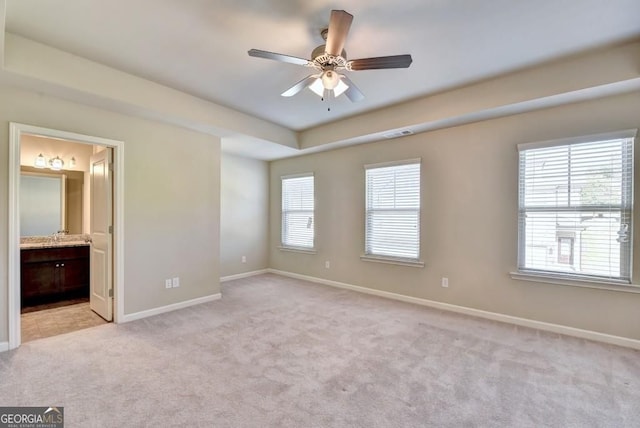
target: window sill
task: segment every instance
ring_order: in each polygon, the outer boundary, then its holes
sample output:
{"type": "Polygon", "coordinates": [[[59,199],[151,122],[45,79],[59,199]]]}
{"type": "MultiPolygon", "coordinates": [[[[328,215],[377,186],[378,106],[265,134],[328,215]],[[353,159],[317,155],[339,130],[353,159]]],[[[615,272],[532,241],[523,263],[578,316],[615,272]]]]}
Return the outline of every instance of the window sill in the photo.
{"type": "Polygon", "coordinates": [[[316,254],[316,250],[312,248],[311,249],[307,248],[299,247],[279,246],[277,248],[282,251],[289,252],[301,253],[306,254],[316,254]]]}
{"type": "Polygon", "coordinates": [[[600,289],[633,293],[640,293],[640,286],[635,284],[630,284],[623,281],[608,280],[571,279],[566,277],[549,274],[533,272],[509,272],[512,279],[561,285],[600,289]]]}
{"type": "Polygon", "coordinates": [[[360,257],[362,261],[382,263],[413,267],[420,268],[424,268],[424,262],[417,260],[406,259],[389,257],[367,255],[363,255],[360,257]]]}

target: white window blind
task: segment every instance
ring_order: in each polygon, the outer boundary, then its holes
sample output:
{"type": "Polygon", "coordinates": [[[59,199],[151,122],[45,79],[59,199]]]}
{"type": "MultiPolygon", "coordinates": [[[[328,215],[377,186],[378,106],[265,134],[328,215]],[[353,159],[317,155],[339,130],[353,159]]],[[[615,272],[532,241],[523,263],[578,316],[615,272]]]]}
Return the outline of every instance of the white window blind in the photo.
{"type": "Polygon", "coordinates": [[[547,273],[579,279],[613,280],[628,283],[631,278],[631,268],[633,189],[633,134],[623,133],[581,138],[572,141],[519,146],[519,249],[518,262],[520,271],[547,273]]]}
{"type": "Polygon", "coordinates": [[[282,177],[282,229],[281,244],[285,247],[296,247],[310,249],[314,247],[314,175],[282,177]]]}
{"type": "Polygon", "coordinates": [[[365,255],[378,256],[403,259],[418,260],[420,251],[420,160],[413,160],[399,164],[383,166],[370,165],[366,167],[366,206],[365,255]]]}

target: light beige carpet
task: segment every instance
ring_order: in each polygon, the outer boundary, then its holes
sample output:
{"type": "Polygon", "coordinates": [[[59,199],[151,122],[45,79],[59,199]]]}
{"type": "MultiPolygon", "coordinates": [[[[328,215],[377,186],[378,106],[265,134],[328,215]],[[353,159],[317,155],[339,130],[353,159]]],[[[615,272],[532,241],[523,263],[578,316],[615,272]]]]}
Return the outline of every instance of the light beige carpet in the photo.
{"type": "Polygon", "coordinates": [[[640,427],[640,352],[627,349],[444,312],[271,275],[264,275],[224,284],[222,300],[126,324],[111,324],[27,343],[15,351],[0,354],[0,405],[64,406],[67,427],[158,427],[181,426],[226,427],[640,427]]]}

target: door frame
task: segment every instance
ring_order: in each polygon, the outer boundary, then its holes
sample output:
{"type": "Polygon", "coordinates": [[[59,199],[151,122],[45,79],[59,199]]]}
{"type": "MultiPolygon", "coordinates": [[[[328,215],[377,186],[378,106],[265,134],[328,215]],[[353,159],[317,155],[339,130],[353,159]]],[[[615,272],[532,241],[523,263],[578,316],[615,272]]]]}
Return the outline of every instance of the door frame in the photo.
{"type": "Polygon", "coordinates": [[[9,349],[16,349],[21,342],[20,303],[20,225],[19,202],[20,158],[20,141],[23,134],[27,134],[67,140],[78,143],[96,145],[113,148],[113,223],[114,228],[113,239],[113,280],[115,309],[114,314],[114,323],[125,322],[124,311],[124,142],[116,140],[12,122],[10,122],[9,155],[9,192],[8,264],[8,307],[9,349]]]}

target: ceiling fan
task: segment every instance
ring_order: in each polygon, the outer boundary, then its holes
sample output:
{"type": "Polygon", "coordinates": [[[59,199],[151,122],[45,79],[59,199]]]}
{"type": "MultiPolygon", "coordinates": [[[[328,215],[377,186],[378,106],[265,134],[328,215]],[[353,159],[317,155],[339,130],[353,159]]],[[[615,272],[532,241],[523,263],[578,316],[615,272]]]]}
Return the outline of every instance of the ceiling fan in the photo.
{"type": "Polygon", "coordinates": [[[315,69],[316,73],[303,79],[280,95],[290,97],[298,93],[307,87],[318,95],[324,98],[331,95],[337,97],[343,93],[353,102],[361,101],[365,96],[348,77],[340,72],[344,70],[349,71],[356,71],[378,69],[408,68],[412,62],[412,58],[410,54],[348,60],[344,47],[345,42],[353,19],[352,15],[343,10],[332,10],[330,18],[329,27],[320,32],[326,44],[317,47],[312,51],[310,60],[292,56],[255,49],[247,51],[250,56],[268,59],[310,67],[315,69]]]}

